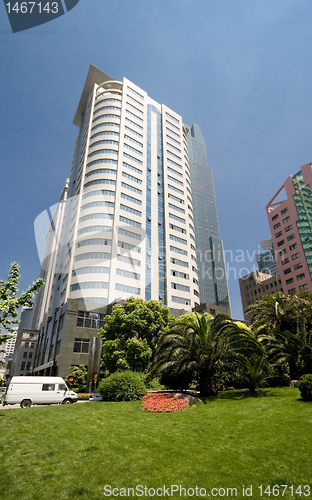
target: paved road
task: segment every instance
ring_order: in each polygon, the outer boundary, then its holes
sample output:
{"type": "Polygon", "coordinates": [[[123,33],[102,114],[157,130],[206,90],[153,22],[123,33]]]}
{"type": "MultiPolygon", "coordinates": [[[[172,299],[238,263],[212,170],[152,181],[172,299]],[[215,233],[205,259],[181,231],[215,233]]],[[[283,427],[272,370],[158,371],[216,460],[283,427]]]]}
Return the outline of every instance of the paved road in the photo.
{"type": "MultiPolygon", "coordinates": [[[[19,404],[9,405],[5,405],[4,407],[1,403],[0,405],[0,411],[6,409],[10,409],[21,408],[19,404]]],[[[32,405],[31,408],[36,407],[53,406],[59,405],[57,404],[52,404],[50,405],[32,405]]],[[[89,402],[86,400],[80,400],[76,402],[78,403],[82,403],[89,402]]]]}

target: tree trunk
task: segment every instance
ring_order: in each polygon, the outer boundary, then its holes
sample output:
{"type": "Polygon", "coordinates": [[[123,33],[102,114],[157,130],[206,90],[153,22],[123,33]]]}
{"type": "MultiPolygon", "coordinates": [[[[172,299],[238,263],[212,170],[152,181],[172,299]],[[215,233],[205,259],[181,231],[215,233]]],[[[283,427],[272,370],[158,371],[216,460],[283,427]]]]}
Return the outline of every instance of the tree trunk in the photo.
{"type": "Polygon", "coordinates": [[[199,384],[200,396],[205,397],[217,396],[218,394],[218,390],[216,382],[214,376],[209,375],[205,374],[201,374],[199,381],[199,384]]]}
{"type": "Polygon", "coordinates": [[[296,361],[292,358],[290,358],[289,361],[289,371],[290,379],[293,380],[297,380],[298,378],[298,371],[296,361]]]}

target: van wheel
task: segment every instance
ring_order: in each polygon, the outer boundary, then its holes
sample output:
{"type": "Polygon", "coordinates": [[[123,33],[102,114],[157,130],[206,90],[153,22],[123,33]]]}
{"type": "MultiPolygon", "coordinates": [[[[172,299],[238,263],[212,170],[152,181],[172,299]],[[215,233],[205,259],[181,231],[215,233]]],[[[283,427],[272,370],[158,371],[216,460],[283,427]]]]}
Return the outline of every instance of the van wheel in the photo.
{"type": "Polygon", "coordinates": [[[20,404],[21,408],[25,408],[30,407],[32,403],[31,400],[27,399],[24,399],[20,404]]]}
{"type": "Polygon", "coordinates": [[[70,404],[74,402],[70,399],[68,398],[64,400],[63,403],[64,404],[70,404]]]}

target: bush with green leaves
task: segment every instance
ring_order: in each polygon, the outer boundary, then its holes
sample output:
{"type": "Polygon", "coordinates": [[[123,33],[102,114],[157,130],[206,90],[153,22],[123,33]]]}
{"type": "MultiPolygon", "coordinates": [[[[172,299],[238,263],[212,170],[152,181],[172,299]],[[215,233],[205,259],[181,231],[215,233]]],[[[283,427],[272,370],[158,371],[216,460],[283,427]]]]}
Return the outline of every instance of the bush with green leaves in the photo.
{"type": "Polygon", "coordinates": [[[86,386],[87,376],[87,369],[86,365],[81,365],[77,366],[71,366],[67,377],[65,377],[65,382],[69,385],[71,389],[78,389],[86,386]],[[72,383],[68,382],[70,377],[74,379],[72,383]]]}
{"type": "Polygon", "coordinates": [[[141,374],[130,371],[123,371],[121,372],[115,372],[100,382],[98,389],[104,401],[124,401],[139,400],[147,391],[141,376],[141,374]]]}
{"type": "Polygon", "coordinates": [[[300,381],[297,387],[300,390],[301,396],[304,400],[308,401],[312,401],[312,374],[308,374],[304,376],[303,376],[300,381]]]}

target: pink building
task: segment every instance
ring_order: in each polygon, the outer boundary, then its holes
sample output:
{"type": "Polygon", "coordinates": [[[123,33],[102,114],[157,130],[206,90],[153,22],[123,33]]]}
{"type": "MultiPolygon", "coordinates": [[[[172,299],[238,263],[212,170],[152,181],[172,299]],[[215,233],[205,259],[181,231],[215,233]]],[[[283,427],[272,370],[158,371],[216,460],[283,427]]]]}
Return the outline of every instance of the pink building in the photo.
{"type": "Polygon", "coordinates": [[[271,233],[284,294],[297,293],[303,290],[307,290],[312,292],[312,282],[311,278],[312,266],[312,194],[311,190],[312,182],[312,162],[302,166],[299,172],[293,176],[289,176],[281,187],[266,206],[266,210],[271,233]]]}

